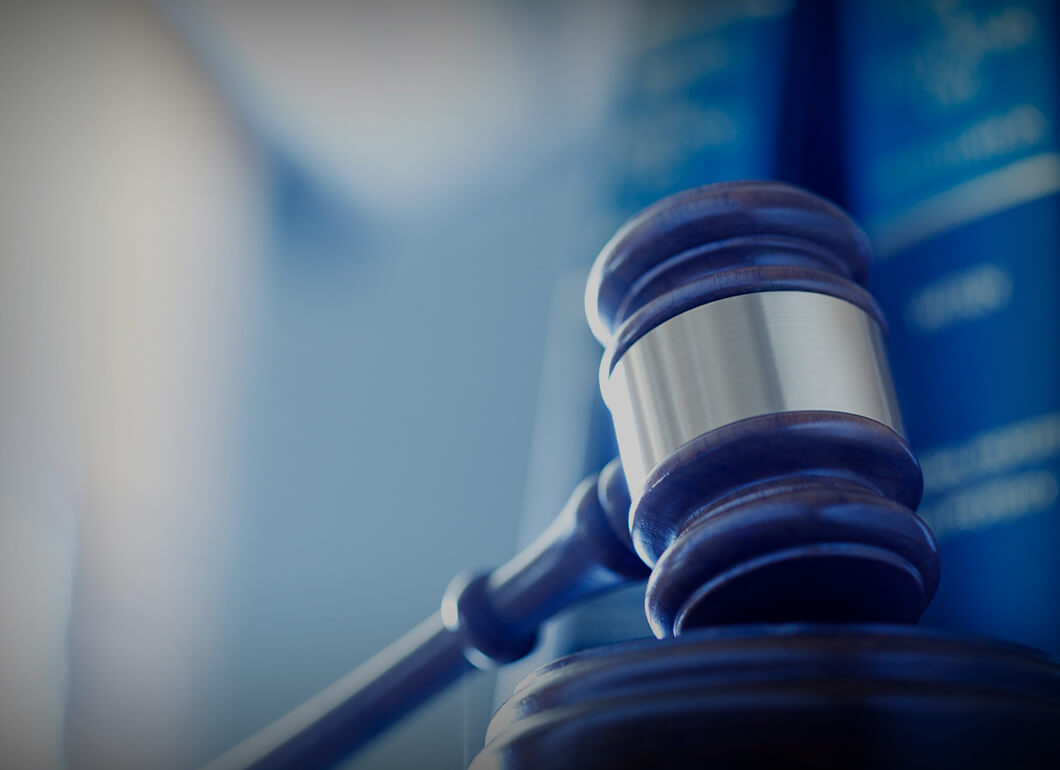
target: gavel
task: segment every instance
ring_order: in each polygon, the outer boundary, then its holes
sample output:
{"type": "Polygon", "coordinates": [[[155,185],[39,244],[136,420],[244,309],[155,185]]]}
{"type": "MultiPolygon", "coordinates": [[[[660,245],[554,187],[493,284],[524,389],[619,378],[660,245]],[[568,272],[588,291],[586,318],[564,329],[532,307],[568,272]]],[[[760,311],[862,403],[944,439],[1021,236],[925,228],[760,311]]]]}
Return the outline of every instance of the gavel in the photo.
{"type": "Polygon", "coordinates": [[[327,690],[215,761],[213,768],[315,768],[332,766],[469,670],[505,664],[531,652],[541,623],[572,603],[648,576],[644,607],[655,638],[576,653],[540,669],[523,681],[494,717],[473,768],[615,768],[782,765],[786,767],[1054,767],[1060,764],[1060,664],[1031,649],[915,628],[938,585],[940,568],[934,537],[915,513],[923,489],[920,467],[906,439],[884,349],[885,318],[865,287],[872,250],[864,233],[839,208],[801,189],[775,182],[733,182],[700,187],[666,198],[627,222],[603,249],[590,271],[585,303],[590,326],[605,348],[600,371],[601,390],[613,416],[620,457],[578,486],[554,523],[528,549],[493,571],[453,579],[435,616],[327,690]]]}

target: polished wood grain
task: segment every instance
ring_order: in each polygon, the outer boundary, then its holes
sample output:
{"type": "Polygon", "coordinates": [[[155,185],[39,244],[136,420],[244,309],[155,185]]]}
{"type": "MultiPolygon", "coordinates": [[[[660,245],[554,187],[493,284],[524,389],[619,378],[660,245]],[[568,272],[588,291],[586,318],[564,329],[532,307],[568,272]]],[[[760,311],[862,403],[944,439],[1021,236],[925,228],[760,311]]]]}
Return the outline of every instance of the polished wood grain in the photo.
{"type": "Polygon", "coordinates": [[[844,212],[826,200],[790,185],[766,181],[741,181],[709,185],[673,195],[644,210],[623,226],[602,252],[591,273],[585,299],[591,324],[605,346],[614,330],[643,307],[705,277],[738,268],[778,266],[806,269],[830,274],[864,286],[871,258],[871,248],[865,234],[844,212]]]}

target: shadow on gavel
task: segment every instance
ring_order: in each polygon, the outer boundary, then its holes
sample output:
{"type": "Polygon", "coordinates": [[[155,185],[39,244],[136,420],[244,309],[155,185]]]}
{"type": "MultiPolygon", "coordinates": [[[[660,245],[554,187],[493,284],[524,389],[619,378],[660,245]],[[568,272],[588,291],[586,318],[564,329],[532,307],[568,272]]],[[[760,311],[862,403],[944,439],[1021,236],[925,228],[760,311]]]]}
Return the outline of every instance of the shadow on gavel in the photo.
{"type": "Polygon", "coordinates": [[[526,550],[493,572],[458,576],[445,591],[440,612],[352,673],[211,764],[211,768],[321,768],[345,758],[393,723],[470,670],[515,661],[533,650],[539,625],[570,604],[649,576],[644,607],[656,639],[631,642],[569,656],[525,679],[495,717],[473,769],[690,766],[709,761],[746,766],[970,767],[1032,765],[1060,750],[1060,668],[1043,655],[1015,647],[913,629],[938,586],[939,562],[933,535],[915,513],[922,491],[921,469],[906,440],[882,342],[886,321],[865,288],[871,251],[864,233],[839,209],[807,192],[775,182],[742,182],[707,186],[667,198],[628,222],[605,247],[590,272],[586,303],[591,328],[605,346],[600,383],[615,424],[621,458],[578,486],[552,526],[526,550]]]}

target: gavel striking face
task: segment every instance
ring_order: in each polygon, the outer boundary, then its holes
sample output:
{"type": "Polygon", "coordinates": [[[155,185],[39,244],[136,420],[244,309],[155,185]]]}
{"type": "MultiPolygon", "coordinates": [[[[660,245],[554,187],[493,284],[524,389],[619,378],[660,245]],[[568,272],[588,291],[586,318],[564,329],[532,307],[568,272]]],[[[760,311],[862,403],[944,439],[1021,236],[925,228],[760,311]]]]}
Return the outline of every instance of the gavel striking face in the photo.
{"type": "Polygon", "coordinates": [[[940,575],[933,535],[914,513],[922,492],[921,470],[906,441],[882,342],[884,320],[875,302],[863,288],[871,255],[866,237],[843,212],[813,195],[780,183],[746,182],[701,187],[666,199],[629,222],[601,252],[590,275],[585,304],[592,329],[606,348],[600,372],[602,390],[613,417],[632,504],[627,522],[636,551],[653,568],[645,603],[656,636],[674,635],[688,628],[745,622],[808,621],[916,622],[934,593],[940,575]]]}

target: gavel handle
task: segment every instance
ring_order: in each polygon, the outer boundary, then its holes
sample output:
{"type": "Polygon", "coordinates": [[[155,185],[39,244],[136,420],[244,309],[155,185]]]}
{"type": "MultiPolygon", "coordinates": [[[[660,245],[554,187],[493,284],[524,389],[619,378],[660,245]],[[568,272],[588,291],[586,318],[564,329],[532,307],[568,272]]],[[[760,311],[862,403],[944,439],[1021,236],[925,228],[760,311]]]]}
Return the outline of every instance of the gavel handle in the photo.
{"type": "Polygon", "coordinates": [[[460,634],[445,627],[439,612],[435,614],[382,651],[313,697],[206,766],[205,770],[278,770],[282,768],[326,768],[349,756],[406,714],[431,698],[474,668],[465,656],[460,634]]]}
{"type": "Polygon", "coordinates": [[[649,571],[618,528],[630,508],[619,465],[615,460],[600,474],[580,483],[555,521],[532,545],[491,573],[457,576],[446,591],[441,610],[405,636],[314,697],[210,763],[204,770],[264,770],[328,768],[356,751],[375,736],[471,670],[518,660],[533,650],[539,625],[572,603],[648,576],[649,571]]]}

